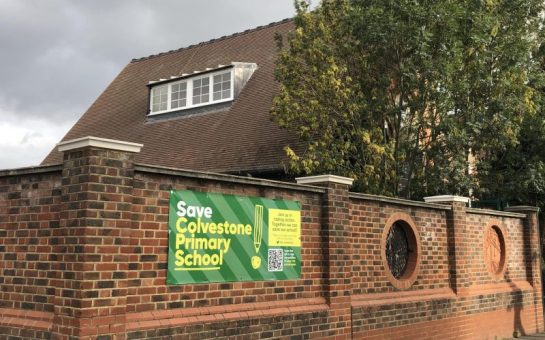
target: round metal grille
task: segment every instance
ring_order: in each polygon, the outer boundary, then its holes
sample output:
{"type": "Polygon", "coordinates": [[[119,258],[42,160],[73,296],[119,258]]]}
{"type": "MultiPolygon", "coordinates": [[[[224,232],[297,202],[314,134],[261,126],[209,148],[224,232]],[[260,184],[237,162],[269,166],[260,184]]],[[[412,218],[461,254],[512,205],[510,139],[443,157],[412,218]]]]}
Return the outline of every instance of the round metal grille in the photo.
{"type": "Polygon", "coordinates": [[[388,233],[386,241],[386,256],[389,268],[393,276],[397,279],[401,278],[405,271],[409,260],[409,245],[408,238],[404,229],[398,222],[393,224],[388,233]]]}

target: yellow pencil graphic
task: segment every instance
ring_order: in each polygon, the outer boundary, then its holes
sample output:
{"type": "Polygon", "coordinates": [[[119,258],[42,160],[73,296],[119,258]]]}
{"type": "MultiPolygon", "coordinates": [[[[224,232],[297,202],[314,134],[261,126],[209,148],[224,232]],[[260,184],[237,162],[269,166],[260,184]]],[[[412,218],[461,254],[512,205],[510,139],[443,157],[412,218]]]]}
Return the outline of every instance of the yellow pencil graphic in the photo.
{"type": "Polygon", "coordinates": [[[259,254],[259,250],[262,240],[263,218],[263,206],[259,205],[256,205],[255,208],[254,232],[254,246],[257,254],[258,252],[259,254]]]}
{"type": "Polygon", "coordinates": [[[258,269],[261,264],[261,259],[259,256],[259,249],[261,245],[262,241],[263,219],[263,205],[256,205],[255,208],[254,231],[254,247],[258,255],[252,257],[251,262],[253,268],[258,269]]]}

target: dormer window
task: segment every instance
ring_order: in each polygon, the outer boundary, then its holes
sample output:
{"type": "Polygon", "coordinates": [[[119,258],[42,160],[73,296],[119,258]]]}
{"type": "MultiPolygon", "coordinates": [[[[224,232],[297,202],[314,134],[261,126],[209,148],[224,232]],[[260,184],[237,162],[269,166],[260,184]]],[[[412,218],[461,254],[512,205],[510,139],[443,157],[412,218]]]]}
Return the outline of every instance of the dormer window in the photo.
{"type": "Polygon", "coordinates": [[[154,115],[164,113],[176,111],[187,110],[193,108],[227,102],[233,100],[248,80],[255,69],[257,68],[255,64],[247,63],[233,63],[228,66],[221,65],[215,69],[209,69],[189,75],[185,74],[179,77],[172,77],[168,80],[164,79],[156,82],[150,82],[150,115],[154,115]]]}

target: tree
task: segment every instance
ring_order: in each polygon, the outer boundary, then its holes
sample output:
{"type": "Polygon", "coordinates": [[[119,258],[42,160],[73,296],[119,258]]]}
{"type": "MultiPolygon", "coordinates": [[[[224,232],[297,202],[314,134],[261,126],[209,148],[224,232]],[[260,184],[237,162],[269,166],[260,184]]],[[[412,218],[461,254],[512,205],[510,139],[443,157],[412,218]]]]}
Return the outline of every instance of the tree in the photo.
{"type": "MultiPolygon", "coordinates": [[[[542,211],[545,207],[545,78],[543,72],[535,71],[530,74],[530,83],[536,91],[535,99],[536,109],[532,114],[528,114],[523,117],[517,142],[492,155],[488,161],[482,163],[479,172],[479,177],[482,184],[480,190],[480,196],[486,198],[500,198],[507,199],[509,204],[526,204],[540,207],[542,211]]],[[[545,47],[544,45],[536,56],[537,65],[541,70],[545,70],[545,47]]]]}
{"type": "Polygon", "coordinates": [[[523,118],[536,112],[536,90],[528,75],[542,72],[536,65],[535,52],[539,46],[539,31],[542,21],[543,4],[538,0],[488,1],[451,0],[441,1],[378,0],[360,1],[337,0],[323,2],[311,13],[304,2],[296,2],[295,31],[284,38],[280,36],[276,77],[280,84],[280,94],[275,98],[272,114],[279,125],[293,131],[300,137],[301,145],[288,146],[289,170],[297,174],[333,173],[354,178],[357,191],[414,198],[446,192],[467,195],[471,192],[479,192],[479,171],[484,174],[497,153],[517,145],[523,118]],[[474,172],[468,165],[469,155],[473,160],[474,172]]]}

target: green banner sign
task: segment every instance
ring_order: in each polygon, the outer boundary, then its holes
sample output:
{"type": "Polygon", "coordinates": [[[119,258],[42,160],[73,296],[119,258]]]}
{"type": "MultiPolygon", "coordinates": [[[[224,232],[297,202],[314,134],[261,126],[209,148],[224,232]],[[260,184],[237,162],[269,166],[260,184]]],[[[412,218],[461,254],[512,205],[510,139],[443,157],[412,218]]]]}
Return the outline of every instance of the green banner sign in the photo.
{"type": "Polygon", "coordinates": [[[274,200],[257,197],[227,195],[215,193],[204,193],[185,190],[183,191],[171,191],[169,217],[169,247],[167,284],[180,284],[214,282],[275,280],[296,279],[300,277],[301,263],[301,219],[299,202],[284,200],[274,200]]]}

